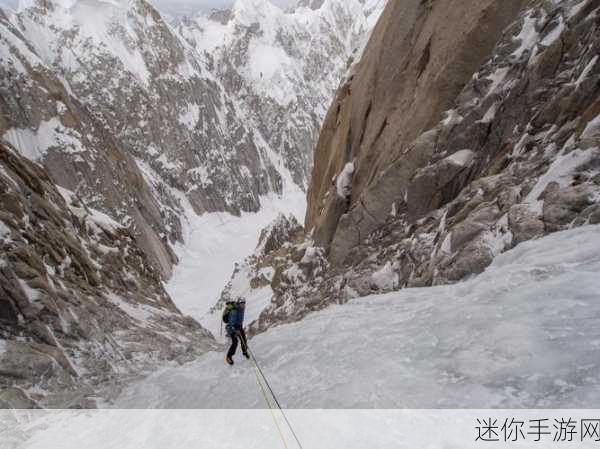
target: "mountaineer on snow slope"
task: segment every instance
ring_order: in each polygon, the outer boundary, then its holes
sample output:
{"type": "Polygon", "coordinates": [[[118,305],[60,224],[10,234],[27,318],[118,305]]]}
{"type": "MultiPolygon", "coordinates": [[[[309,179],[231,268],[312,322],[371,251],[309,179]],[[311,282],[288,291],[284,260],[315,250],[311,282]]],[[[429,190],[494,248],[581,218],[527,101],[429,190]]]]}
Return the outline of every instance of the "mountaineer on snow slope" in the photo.
{"type": "Polygon", "coordinates": [[[246,301],[243,297],[239,297],[236,302],[227,302],[223,314],[223,322],[226,323],[226,327],[227,335],[231,338],[232,342],[225,359],[226,363],[230,365],[234,364],[233,358],[232,358],[236,351],[239,337],[243,354],[246,358],[250,358],[248,352],[248,348],[246,336],[243,328],[243,324],[246,301]]]}

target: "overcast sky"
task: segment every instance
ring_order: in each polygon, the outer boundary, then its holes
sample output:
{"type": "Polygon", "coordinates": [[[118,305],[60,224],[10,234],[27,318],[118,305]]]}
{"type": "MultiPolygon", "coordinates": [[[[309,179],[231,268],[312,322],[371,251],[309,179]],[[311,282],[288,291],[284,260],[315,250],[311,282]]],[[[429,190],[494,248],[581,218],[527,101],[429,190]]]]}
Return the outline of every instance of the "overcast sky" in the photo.
{"type": "MultiPolygon", "coordinates": [[[[173,15],[184,14],[200,10],[209,10],[215,8],[223,8],[231,5],[235,0],[149,0],[161,10],[173,15]]],[[[269,0],[273,3],[284,8],[295,4],[298,0],[269,0]]],[[[8,5],[15,10],[18,4],[18,0],[0,0],[0,5],[8,5]]]]}
{"type": "Polygon", "coordinates": [[[18,4],[18,0],[0,0],[0,6],[7,6],[15,10],[18,4]]]}
{"type": "MultiPolygon", "coordinates": [[[[203,9],[222,8],[230,6],[235,0],[150,0],[160,8],[172,10],[193,8],[196,9],[203,9]]],[[[280,6],[285,7],[291,6],[292,4],[296,3],[296,0],[271,0],[271,2],[280,6]]]]}
{"type": "MultiPolygon", "coordinates": [[[[231,6],[235,0],[150,0],[158,9],[170,15],[189,15],[200,10],[222,9],[231,6]]],[[[298,0],[269,0],[273,3],[283,8],[285,8],[297,3],[298,0]]]]}

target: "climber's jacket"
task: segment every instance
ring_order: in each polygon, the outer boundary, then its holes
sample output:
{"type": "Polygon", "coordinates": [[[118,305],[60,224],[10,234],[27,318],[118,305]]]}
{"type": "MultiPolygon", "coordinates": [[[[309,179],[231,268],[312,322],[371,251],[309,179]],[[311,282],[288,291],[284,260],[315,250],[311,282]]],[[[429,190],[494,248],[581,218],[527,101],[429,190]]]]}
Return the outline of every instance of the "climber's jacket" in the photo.
{"type": "Polygon", "coordinates": [[[238,305],[234,309],[229,312],[229,317],[228,322],[226,328],[228,336],[234,335],[237,330],[242,329],[243,325],[244,315],[244,309],[238,305]]]}

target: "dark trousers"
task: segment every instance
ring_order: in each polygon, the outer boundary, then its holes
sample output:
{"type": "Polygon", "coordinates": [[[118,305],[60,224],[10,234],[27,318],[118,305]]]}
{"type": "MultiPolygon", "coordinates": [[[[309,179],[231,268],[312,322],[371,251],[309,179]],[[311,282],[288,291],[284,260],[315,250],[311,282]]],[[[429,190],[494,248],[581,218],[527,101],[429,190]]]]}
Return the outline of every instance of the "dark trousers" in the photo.
{"type": "Polygon", "coordinates": [[[240,340],[243,353],[246,353],[248,347],[245,333],[243,329],[238,329],[230,335],[232,342],[227,354],[228,357],[233,357],[236,351],[238,343],[238,339],[240,340]]]}

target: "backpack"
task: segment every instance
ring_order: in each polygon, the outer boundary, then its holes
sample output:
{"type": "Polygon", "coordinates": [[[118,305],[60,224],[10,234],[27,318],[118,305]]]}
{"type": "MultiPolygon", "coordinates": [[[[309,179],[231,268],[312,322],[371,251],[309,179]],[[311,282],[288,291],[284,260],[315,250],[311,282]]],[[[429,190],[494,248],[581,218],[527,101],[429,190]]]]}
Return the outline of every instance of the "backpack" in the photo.
{"type": "Polygon", "coordinates": [[[232,311],[237,307],[235,302],[228,301],[227,303],[226,301],[225,307],[223,311],[222,320],[225,324],[229,324],[229,320],[230,312],[232,311]]]}

